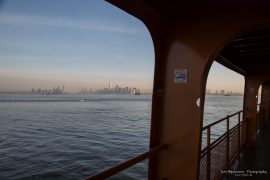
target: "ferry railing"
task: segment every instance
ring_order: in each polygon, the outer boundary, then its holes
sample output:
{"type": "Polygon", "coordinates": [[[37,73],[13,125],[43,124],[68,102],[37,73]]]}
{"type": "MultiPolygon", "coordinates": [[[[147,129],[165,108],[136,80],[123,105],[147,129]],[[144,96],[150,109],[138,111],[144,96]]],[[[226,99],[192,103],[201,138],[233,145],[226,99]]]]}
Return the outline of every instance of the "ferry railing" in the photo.
{"type": "Polygon", "coordinates": [[[107,178],[115,174],[119,173],[119,172],[128,168],[146,159],[156,155],[157,154],[162,150],[167,148],[167,145],[162,145],[151,149],[146,152],[128,160],[115,166],[105,170],[95,175],[87,177],[86,179],[89,180],[98,180],[107,178]]]}
{"type": "Polygon", "coordinates": [[[260,133],[261,127],[263,125],[264,115],[264,111],[263,104],[261,103],[257,105],[257,111],[256,120],[256,124],[257,134],[260,133]]]}
{"type": "MultiPolygon", "coordinates": [[[[206,130],[206,147],[201,151],[200,160],[200,174],[199,179],[208,179],[206,180],[219,179],[222,175],[222,171],[227,170],[230,165],[240,152],[242,147],[246,141],[247,133],[247,122],[243,118],[243,110],[237,112],[210,124],[202,128],[202,132],[206,130]],[[226,132],[213,141],[211,138],[211,128],[216,125],[223,122],[226,122],[226,132]],[[230,118],[235,117],[233,116],[237,116],[237,124],[233,127],[230,128],[230,118]]],[[[167,148],[167,145],[162,145],[151,149],[146,152],[113,167],[105,170],[95,175],[87,177],[86,180],[96,180],[103,179],[107,178],[140,162],[146,159],[156,155],[162,150],[167,148]]],[[[259,109],[262,109],[261,105],[259,109]]]]}
{"type": "Polygon", "coordinates": [[[224,171],[228,169],[233,160],[236,158],[239,153],[242,146],[246,141],[246,121],[243,120],[243,109],[242,111],[237,112],[208,125],[202,128],[202,132],[206,130],[206,147],[201,151],[200,172],[200,179],[208,179],[206,180],[215,179],[219,179],[222,175],[222,170],[224,171]],[[211,128],[216,125],[223,122],[226,122],[226,132],[213,141],[211,138],[211,128]],[[230,128],[230,120],[233,116],[237,116],[237,124],[233,127],[230,128]]]}

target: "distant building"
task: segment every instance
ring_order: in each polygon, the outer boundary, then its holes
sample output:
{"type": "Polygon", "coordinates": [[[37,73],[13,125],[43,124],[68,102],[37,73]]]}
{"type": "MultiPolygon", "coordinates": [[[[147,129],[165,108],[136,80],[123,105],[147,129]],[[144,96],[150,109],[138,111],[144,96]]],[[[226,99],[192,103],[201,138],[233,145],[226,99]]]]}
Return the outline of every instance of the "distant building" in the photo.
{"type": "Polygon", "coordinates": [[[109,81],[108,92],[109,94],[113,93],[112,83],[110,82],[109,81]]]}
{"type": "Polygon", "coordinates": [[[33,94],[48,95],[59,94],[63,94],[64,92],[64,86],[62,86],[61,90],[59,86],[59,84],[57,88],[52,87],[54,88],[52,90],[48,89],[44,89],[38,88],[36,92],[34,88],[31,89],[31,93],[33,94]]]}
{"type": "MultiPolygon", "coordinates": [[[[141,94],[141,93],[140,89],[130,87],[126,86],[127,87],[122,87],[117,84],[116,83],[115,87],[112,87],[112,83],[110,82],[109,82],[108,86],[104,88],[94,91],[93,93],[102,94],[124,94],[126,95],[131,94],[135,95],[133,94],[141,94]]],[[[85,88],[79,93],[81,94],[85,94],[86,90],[85,88]]]]}
{"type": "Polygon", "coordinates": [[[225,91],[223,90],[222,89],[220,94],[223,95],[225,94],[225,91]]]}

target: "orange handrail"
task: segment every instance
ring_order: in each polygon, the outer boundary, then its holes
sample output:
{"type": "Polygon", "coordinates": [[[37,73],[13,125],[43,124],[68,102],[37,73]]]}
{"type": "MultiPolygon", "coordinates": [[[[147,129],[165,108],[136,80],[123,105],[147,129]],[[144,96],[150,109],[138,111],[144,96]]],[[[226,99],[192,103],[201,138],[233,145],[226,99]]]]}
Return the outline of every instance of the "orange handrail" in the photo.
{"type": "Polygon", "coordinates": [[[107,178],[129,167],[142,161],[155,155],[161,151],[162,150],[167,148],[167,145],[163,145],[153,148],[146,152],[136,157],[130,159],[111,168],[105,170],[95,175],[87,177],[86,179],[89,180],[98,180],[107,178]]]}

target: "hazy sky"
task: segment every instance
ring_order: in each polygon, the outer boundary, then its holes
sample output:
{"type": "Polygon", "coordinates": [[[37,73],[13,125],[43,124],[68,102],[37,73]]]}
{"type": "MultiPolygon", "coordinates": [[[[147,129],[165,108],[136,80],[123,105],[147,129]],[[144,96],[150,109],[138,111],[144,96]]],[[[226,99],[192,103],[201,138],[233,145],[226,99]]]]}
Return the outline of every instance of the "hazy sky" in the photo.
{"type": "MultiPolygon", "coordinates": [[[[0,91],[11,90],[29,90],[32,88],[45,88],[50,89],[59,85],[65,85],[67,91],[77,92],[84,87],[99,89],[108,86],[110,81],[113,85],[117,84],[123,87],[128,86],[134,86],[144,90],[151,90],[152,88],[154,65],[154,52],[151,38],[149,33],[145,27],[140,21],[108,3],[100,0],[67,0],[63,1],[51,0],[14,0],[12,1],[4,1],[0,8],[0,91]]],[[[214,90],[226,89],[236,91],[242,91],[243,83],[243,77],[225,69],[220,65],[215,62],[209,74],[208,87],[214,90]]]]}
{"type": "Polygon", "coordinates": [[[230,91],[243,93],[244,91],[244,84],[245,86],[244,76],[241,75],[223,66],[216,62],[214,62],[210,70],[207,81],[207,89],[211,89],[212,94],[213,93],[217,90],[219,91],[222,89],[226,91],[224,92],[230,91]]]}

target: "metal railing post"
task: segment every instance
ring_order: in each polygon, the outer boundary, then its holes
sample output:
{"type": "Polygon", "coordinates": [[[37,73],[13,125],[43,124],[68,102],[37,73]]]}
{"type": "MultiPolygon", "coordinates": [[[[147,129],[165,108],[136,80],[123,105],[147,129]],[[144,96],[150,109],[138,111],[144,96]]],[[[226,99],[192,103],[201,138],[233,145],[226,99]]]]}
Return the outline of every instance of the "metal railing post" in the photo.
{"type": "Polygon", "coordinates": [[[229,116],[227,116],[227,144],[226,153],[226,157],[227,163],[226,161],[227,164],[227,168],[229,166],[230,160],[229,154],[230,146],[230,140],[229,125],[229,116]]]}
{"type": "Polygon", "coordinates": [[[210,179],[211,167],[211,150],[210,146],[211,142],[211,137],[210,139],[211,134],[210,127],[208,127],[207,130],[207,178],[208,180],[210,179]]]}
{"type": "Polygon", "coordinates": [[[240,120],[241,112],[239,112],[238,115],[238,155],[240,153],[241,145],[241,127],[240,120]]]}
{"type": "MultiPolygon", "coordinates": [[[[201,129],[206,132],[206,141],[207,145],[201,152],[201,160],[200,169],[200,178],[209,180],[214,177],[223,176],[219,170],[226,170],[229,166],[232,160],[237,157],[237,153],[240,153],[241,148],[242,144],[245,140],[244,136],[246,132],[244,132],[246,127],[245,122],[243,118],[244,110],[242,110],[227,116],[219,120],[207,125],[201,129]],[[211,142],[211,128],[215,125],[222,122],[226,122],[226,131],[221,136],[211,142]],[[230,118],[235,116],[237,125],[230,127],[230,118]],[[225,146],[225,152],[221,154],[218,151],[220,143],[225,146]],[[222,168],[218,170],[215,166],[216,163],[222,163],[222,168]],[[233,148],[233,150],[231,145],[235,145],[233,148]],[[226,159],[223,161],[220,159],[226,159]],[[215,162],[215,160],[219,162],[215,162]]],[[[231,121],[235,122],[234,120],[231,121]]]]}
{"type": "Polygon", "coordinates": [[[246,135],[246,144],[248,142],[248,138],[249,134],[248,130],[249,126],[249,120],[247,117],[245,120],[246,125],[245,129],[246,133],[245,131],[246,135]]]}

